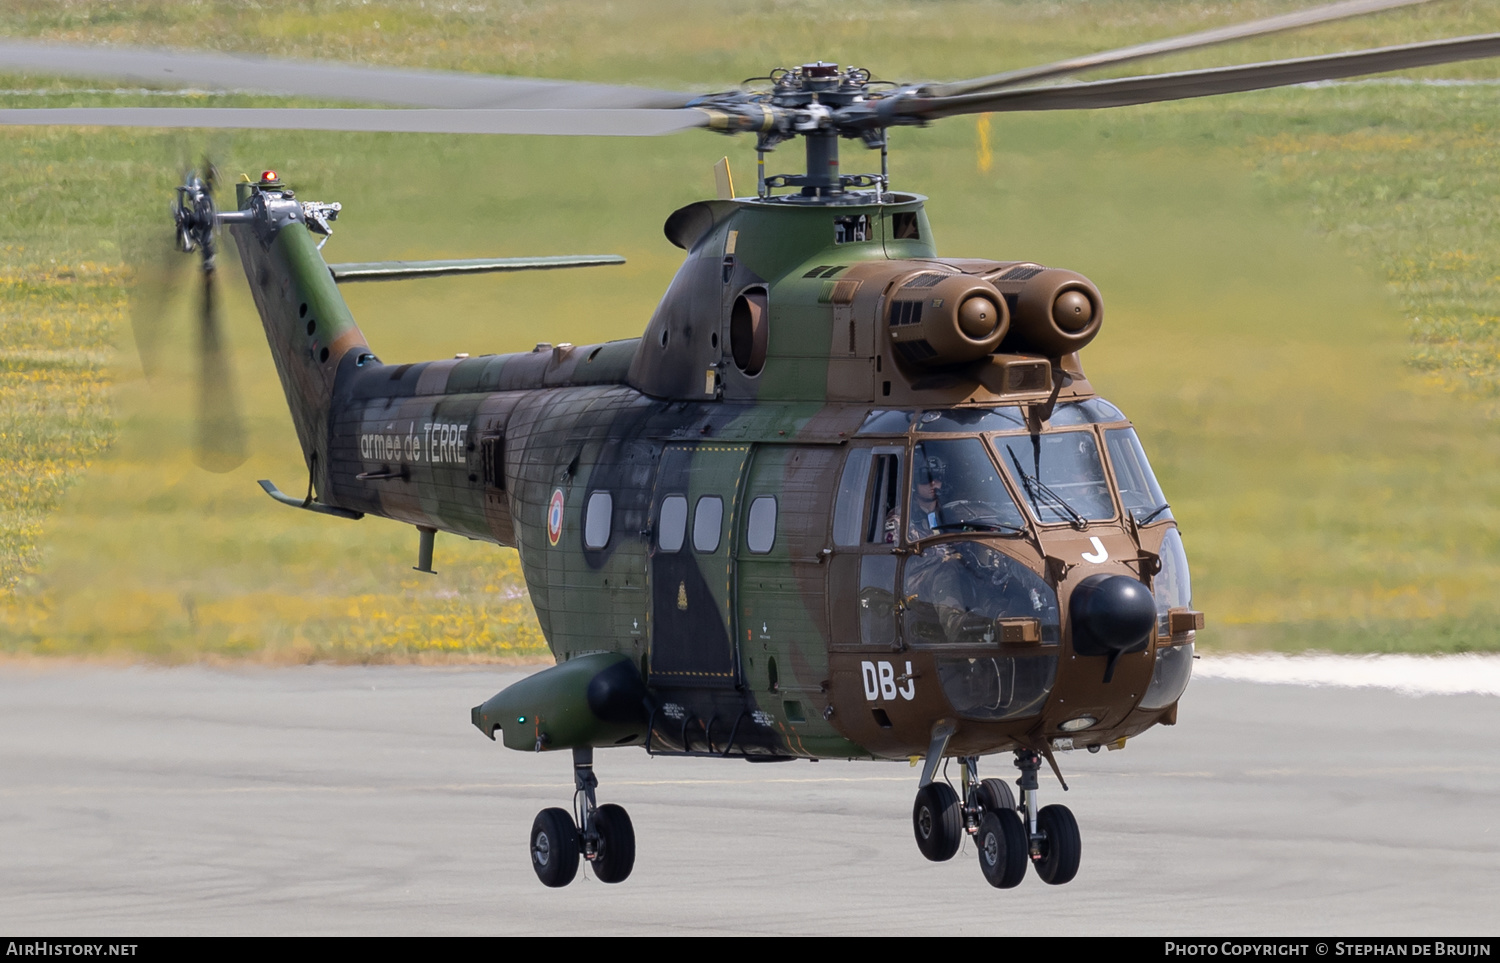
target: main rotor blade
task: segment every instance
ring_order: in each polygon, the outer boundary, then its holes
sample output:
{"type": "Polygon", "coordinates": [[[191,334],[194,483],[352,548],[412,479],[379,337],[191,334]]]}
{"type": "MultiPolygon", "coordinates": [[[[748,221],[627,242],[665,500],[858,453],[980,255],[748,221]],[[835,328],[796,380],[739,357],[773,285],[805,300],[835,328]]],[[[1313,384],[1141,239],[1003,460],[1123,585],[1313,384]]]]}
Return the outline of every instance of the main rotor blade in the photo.
{"type": "Polygon", "coordinates": [[[894,107],[896,114],[930,119],[970,113],[1100,108],[1151,103],[1307,83],[1500,55],[1500,34],[1489,34],[1306,58],[1066,85],[1004,90],[944,98],[918,99],[894,107]]]}
{"type": "Polygon", "coordinates": [[[162,128],[233,128],[411,133],[577,135],[610,136],[655,136],[710,125],[710,114],[700,109],[473,109],[111,107],[0,109],[0,125],[55,125],[162,128]]]}
{"type": "Polygon", "coordinates": [[[528,257],[340,263],[326,265],[337,283],[350,283],[368,281],[403,280],[489,273],[501,273],[532,270],[548,270],[624,264],[626,259],[617,255],[565,255],[528,257]]]}
{"type": "Polygon", "coordinates": [[[218,90],[241,90],[360,103],[458,108],[673,109],[687,105],[696,95],[672,91],[516,77],[367,67],[329,62],[296,61],[245,54],[212,54],[166,49],[71,45],[10,40],[0,43],[0,68],[144,83],[171,88],[194,86],[218,90]]]}
{"type": "Polygon", "coordinates": [[[957,96],[1012,86],[1219,44],[1382,11],[1389,9],[1425,3],[1430,0],[1343,0],[1329,5],[1210,30],[963,81],[928,86],[924,92],[937,97],[957,96]]]}
{"type": "Polygon", "coordinates": [[[216,275],[216,270],[209,268],[203,271],[203,299],[199,333],[200,366],[198,387],[199,401],[196,459],[201,468],[216,472],[229,472],[246,461],[246,431],[240,412],[231,367],[223,340],[216,275]]]}

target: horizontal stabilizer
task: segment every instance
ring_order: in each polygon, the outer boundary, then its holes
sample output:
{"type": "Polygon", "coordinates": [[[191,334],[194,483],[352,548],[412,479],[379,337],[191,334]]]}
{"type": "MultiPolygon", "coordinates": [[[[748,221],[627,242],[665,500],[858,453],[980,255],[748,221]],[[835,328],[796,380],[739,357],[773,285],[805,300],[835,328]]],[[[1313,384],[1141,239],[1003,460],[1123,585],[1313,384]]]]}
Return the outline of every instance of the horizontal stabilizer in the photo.
{"type": "Polygon", "coordinates": [[[397,261],[333,264],[328,267],[336,282],[345,283],[360,281],[397,280],[471,274],[584,267],[624,264],[626,259],[617,255],[573,255],[562,256],[414,261],[397,261]]]}

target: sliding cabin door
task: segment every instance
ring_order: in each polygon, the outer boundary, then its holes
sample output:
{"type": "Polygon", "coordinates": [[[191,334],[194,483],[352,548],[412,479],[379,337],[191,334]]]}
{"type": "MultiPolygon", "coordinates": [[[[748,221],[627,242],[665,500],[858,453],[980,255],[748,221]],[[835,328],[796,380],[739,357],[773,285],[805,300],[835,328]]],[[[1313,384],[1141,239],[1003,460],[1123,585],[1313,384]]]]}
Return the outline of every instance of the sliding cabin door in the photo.
{"type": "Polygon", "coordinates": [[[740,521],[742,481],[750,450],[748,445],[704,443],[667,446],[663,453],[653,497],[653,520],[649,569],[649,592],[651,601],[649,681],[652,686],[691,688],[731,688],[739,686],[743,678],[736,638],[734,557],[737,534],[743,527],[740,521]]]}

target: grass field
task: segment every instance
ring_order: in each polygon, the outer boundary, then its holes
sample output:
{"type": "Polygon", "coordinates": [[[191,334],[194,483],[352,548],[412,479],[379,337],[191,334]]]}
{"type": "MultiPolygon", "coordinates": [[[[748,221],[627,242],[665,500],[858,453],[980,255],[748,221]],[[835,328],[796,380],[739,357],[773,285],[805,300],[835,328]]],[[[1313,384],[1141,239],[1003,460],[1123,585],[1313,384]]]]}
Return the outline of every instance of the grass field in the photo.
{"type": "MultiPolygon", "coordinates": [[[[1500,650],[1500,327],[1497,141],[1500,63],[1421,70],[1403,83],[1356,83],[1105,112],[993,118],[991,168],[979,170],[973,119],[894,133],[895,186],[923,192],[944,254],[1032,259],[1081,270],[1101,285],[1109,313],[1104,335],[1084,355],[1092,380],[1136,421],[1185,533],[1208,648],[1437,651],[1500,650]]],[[[713,191],[710,165],[727,151],[740,184],[753,183],[751,143],[699,133],[639,140],[224,134],[8,129],[0,179],[0,428],[10,456],[0,470],[0,651],[185,659],[452,660],[537,653],[542,645],[510,551],[439,536],[436,578],[414,574],[415,533],[394,523],[314,518],[273,505],[253,483],[263,476],[296,491],[304,468],[244,285],[228,284],[239,377],[251,418],[252,461],[224,477],[191,467],[186,326],[180,379],[147,387],[139,374],[128,329],[128,277],[164,232],[164,208],[183,161],[209,149],[227,171],[280,168],[305,196],[345,203],[328,259],[615,252],[630,258],[624,269],[348,288],[352,310],[385,361],[523,349],[536,340],[583,342],[638,334],[680,259],[659,231],[668,212],[713,191]]],[[[16,3],[0,11],[0,34],[164,44],[705,89],[816,57],[854,61],[899,78],[971,76],[1285,10],[1285,3],[1043,3],[697,4],[16,3]]],[[[1500,29],[1494,4],[1453,2],[1162,61],[1163,70],[1500,29]]],[[[45,77],[0,77],[0,106],[252,102],[246,95],[164,95],[45,77]]],[[[866,159],[846,148],[847,169],[866,159]]]]}

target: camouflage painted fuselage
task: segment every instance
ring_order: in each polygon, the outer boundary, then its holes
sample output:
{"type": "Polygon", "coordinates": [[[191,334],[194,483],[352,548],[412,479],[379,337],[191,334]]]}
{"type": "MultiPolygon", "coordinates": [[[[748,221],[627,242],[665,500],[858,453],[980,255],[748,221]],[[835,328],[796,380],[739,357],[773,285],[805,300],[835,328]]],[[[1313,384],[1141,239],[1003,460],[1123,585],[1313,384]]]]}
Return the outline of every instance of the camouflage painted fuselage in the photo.
{"type": "MultiPolygon", "coordinates": [[[[1056,432],[1104,452],[1107,429],[1129,424],[1094,398],[1074,353],[1036,352],[1014,337],[978,358],[934,366],[915,317],[941,305],[919,289],[980,279],[1017,306],[1040,267],[1025,263],[937,259],[920,197],[905,194],[835,205],[753,200],[697,203],[674,214],[666,233],[689,254],[641,338],[592,346],[540,345],[532,352],[393,366],[380,363],[365,344],[304,224],[298,203],[283,193],[241,184],[240,207],[256,216],[233,228],[321,503],[517,548],[542,629],[559,662],[594,652],[624,653],[642,671],[652,708],[648,726],[614,741],[652,749],[766,757],[905,757],[926,752],[935,721],[957,722],[949,755],[1109,744],[1173,717],[1180,688],[1146,697],[1163,656],[1187,682],[1177,654],[1190,653],[1193,625],[1170,512],[1141,521],[1127,508],[1119,466],[1101,458],[1109,513],[1079,527],[1029,516],[1023,533],[964,526],[955,539],[918,546],[909,528],[911,467],[923,444],[979,438],[1003,467],[1001,436],[1047,437],[1056,432]],[[1086,576],[1103,572],[1137,578],[1155,590],[1164,619],[1145,650],[1122,655],[1105,683],[1105,657],[1079,654],[1067,626],[1069,592],[1086,576]],[[919,567],[983,555],[989,575],[929,600],[919,567]],[[1097,722],[1070,735],[1057,727],[1086,713],[1097,722]]],[[[1024,506],[1017,474],[995,473],[1024,506]]]]}

